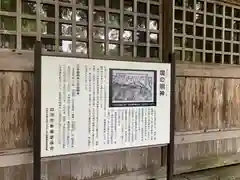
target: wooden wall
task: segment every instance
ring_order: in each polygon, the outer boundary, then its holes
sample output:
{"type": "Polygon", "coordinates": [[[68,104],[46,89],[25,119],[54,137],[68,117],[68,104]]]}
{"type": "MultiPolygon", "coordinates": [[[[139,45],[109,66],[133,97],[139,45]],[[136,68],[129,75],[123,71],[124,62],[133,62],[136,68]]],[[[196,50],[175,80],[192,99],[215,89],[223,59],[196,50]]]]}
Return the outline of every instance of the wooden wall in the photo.
{"type": "MultiPolygon", "coordinates": [[[[240,116],[240,68],[236,66],[226,65],[203,65],[177,64],[176,100],[177,110],[176,114],[175,169],[176,174],[186,172],[232,164],[240,162],[240,116]]],[[[32,180],[32,149],[33,139],[32,135],[33,113],[33,54],[24,54],[20,55],[8,52],[1,52],[0,61],[0,174],[0,180],[32,180]]],[[[139,149],[124,151],[72,156],[61,158],[49,159],[45,159],[42,164],[42,174],[43,180],[88,180],[93,179],[116,180],[145,180],[149,178],[165,176],[166,149],[159,147],[153,147],[151,148],[139,149]]]]}
{"type": "Polygon", "coordinates": [[[188,171],[192,169],[203,169],[212,166],[220,166],[233,163],[240,156],[238,155],[235,160],[229,160],[228,157],[233,159],[232,155],[238,153],[240,149],[240,140],[239,136],[240,120],[240,79],[236,79],[219,77],[179,77],[177,83],[177,103],[176,126],[176,132],[183,132],[185,131],[190,132],[200,131],[201,135],[196,138],[197,143],[189,143],[176,145],[176,149],[175,158],[178,166],[186,164],[182,161],[191,160],[187,163],[188,171]],[[210,131],[212,133],[212,137],[205,138],[204,136],[210,131]]]}

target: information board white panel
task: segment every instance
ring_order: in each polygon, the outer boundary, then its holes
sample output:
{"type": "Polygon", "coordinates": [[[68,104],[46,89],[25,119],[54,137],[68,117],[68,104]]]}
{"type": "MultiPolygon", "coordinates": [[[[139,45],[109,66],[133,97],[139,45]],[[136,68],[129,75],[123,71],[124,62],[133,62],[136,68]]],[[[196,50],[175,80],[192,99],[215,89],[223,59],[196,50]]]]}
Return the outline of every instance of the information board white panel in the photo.
{"type": "Polygon", "coordinates": [[[125,148],[156,145],[169,143],[170,125],[170,64],[162,63],[154,63],[132,62],[103,60],[42,56],[41,77],[41,157],[45,157],[98,151],[120,149],[125,148]]]}

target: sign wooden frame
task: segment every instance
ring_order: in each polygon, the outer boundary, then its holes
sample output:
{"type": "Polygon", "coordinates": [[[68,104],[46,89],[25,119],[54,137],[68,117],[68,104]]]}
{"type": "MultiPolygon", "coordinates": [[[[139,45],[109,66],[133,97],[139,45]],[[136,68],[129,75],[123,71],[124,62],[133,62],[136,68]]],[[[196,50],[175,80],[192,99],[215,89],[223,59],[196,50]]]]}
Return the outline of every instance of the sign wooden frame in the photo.
{"type": "MultiPolygon", "coordinates": [[[[42,61],[41,58],[43,54],[41,51],[41,42],[37,41],[35,45],[34,54],[34,141],[33,145],[34,155],[33,161],[34,159],[34,180],[41,180],[41,125],[41,65],[42,61]]],[[[167,146],[167,179],[169,180],[173,180],[174,166],[174,132],[175,126],[174,128],[175,120],[175,91],[176,73],[175,69],[176,65],[175,59],[173,54],[170,54],[168,63],[172,64],[171,65],[171,80],[170,85],[171,83],[170,96],[170,142],[167,146]]]]}

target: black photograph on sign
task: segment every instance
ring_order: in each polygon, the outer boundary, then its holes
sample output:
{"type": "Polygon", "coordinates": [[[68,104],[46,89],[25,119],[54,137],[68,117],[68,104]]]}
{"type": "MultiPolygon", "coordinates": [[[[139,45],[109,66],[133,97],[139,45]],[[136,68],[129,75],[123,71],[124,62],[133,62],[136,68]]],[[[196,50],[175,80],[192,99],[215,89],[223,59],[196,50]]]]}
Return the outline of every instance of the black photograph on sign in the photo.
{"type": "Polygon", "coordinates": [[[109,106],[112,107],[126,107],[126,106],[130,107],[139,106],[137,107],[146,106],[156,106],[156,83],[157,71],[153,70],[145,70],[125,69],[109,69],[109,106]]]}

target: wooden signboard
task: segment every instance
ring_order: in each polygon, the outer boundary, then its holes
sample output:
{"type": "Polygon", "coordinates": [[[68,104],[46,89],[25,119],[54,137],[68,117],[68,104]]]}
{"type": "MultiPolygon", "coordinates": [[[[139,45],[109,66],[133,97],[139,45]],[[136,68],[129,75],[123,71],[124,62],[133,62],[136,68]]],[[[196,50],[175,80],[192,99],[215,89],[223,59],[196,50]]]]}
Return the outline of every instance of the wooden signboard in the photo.
{"type": "Polygon", "coordinates": [[[46,56],[41,53],[41,43],[37,42],[35,48],[35,112],[34,165],[34,180],[40,180],[41,168],[40,169],[41,158],[102,151],[106,151],[151,146],[167,145],[171,144],[172,137],[170,131],[173,120],[171,104],[171,100],[173,92],[172,81],[175,81],[175,71],[170,63],[157,63],[103,60],[95,59],[46,56]]]}

